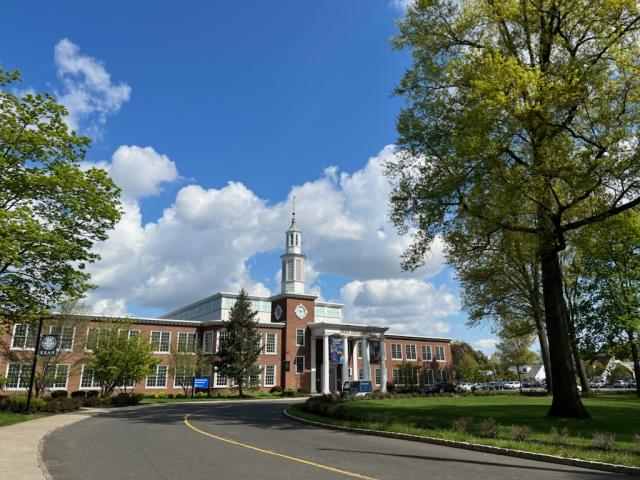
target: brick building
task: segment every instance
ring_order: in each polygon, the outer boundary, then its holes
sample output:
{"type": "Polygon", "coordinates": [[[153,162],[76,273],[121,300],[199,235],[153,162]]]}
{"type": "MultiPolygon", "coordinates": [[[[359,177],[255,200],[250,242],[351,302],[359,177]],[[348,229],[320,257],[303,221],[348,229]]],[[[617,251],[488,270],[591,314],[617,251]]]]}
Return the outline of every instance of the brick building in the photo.
{"type": "MultiPolygon", "coordinates": [[[[305,257],[302,252],[302,236],[296,225],[294,214],[290,228],[286,233],[285,252],[282,256],[282,272],[281,293],[270,297],[250,297],[259,328],[263,350],[258,360],[260,375],[251,382],[266,391],[276,386],[314,393],[337,391],[345,380],[371,380],[374,388],[386,391],[388,383],[403,384],[401,365],[411,364],[423,369],[427,384],[445,379],[451,362],[450,339],[387,334],[388,327],[345,323],[341,304],[317,301],[315,296],[306,294],[304,277],[305,257]]],[[[216,353],[237,294],[218,293],[155,318],[77,315],[51,319],[44,324],[43,332],[60,334],[61,347],[57,356],[46,367],[56,379],[52,389],[89,390],[99,388],[86,365],[102,329],[119,325],[128,330],[128,335],[138,335],[150,343],[159,362],[155,372],[133,388],[137,392],[181,392],[180,376],[188,373],[173,371],[171,359],[172,352],[189,352],[199,345],[210,362],[210,384],[213,390],[224,390],[232,387],[230,380],[219,374],[214,365],[217,359],[216,353]]],[[[28,324],[8,325],[0,342],[0,371],[7,376],[7,391],[22,391],[27,387],[36,334],[28,324]]]]}

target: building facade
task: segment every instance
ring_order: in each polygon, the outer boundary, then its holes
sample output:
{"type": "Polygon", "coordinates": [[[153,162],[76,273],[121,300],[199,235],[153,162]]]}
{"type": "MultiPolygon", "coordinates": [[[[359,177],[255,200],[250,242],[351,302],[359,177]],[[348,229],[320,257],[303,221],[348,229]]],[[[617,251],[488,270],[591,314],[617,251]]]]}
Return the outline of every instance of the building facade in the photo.
{"type": "MultiPolygon", "coordinates": [[[[262,352],[258,359],[261,374],[250,382],[258,388],[268,390],[277,387],[309,393],[326,393],[338,391],[346,380],[370,380],[374,390],[386,391],[389,385],[402,385],[407,364],[423,371],[426,384],[446,379],[451,362],[450,339],[387,334],[388,327],[345,323],[342,304],[318,301],[316,296],[305,294],[305,257],[302,251],[302,233],[297,229],[294,212],[291,224],[285,235],[285,252],[282,256],[281,292],[271,297],[250,297],[261,337],[262,352]]],[[[232,381],[216,371],[217,353],[229,314],[237,298],[235,293],[218,293],[154,318],[77,315],[55,317],[44,323],[43,333],[60,334],[61,343],[59,353],[47,362],[45,368],[55,379],[52,390],[91,390],[99,388],[88,367],[92,349],[99,340],[101,329],[119,327],[128,335],[136,335],[149,343],[160,363],[150,376],[132,387],[134,391],[149,393],[156,392],[180,393],[185,378],[192,373],[177,371],[172,354],[201,351],[209,365],[210,386],[215,391],[233,389],[232,381]]],[[[7,391],[24,391],[28,386],[36,335],[33,327],[27,324],[7,325],[0,341],[0,373],[7,376],[7,391]]]]}

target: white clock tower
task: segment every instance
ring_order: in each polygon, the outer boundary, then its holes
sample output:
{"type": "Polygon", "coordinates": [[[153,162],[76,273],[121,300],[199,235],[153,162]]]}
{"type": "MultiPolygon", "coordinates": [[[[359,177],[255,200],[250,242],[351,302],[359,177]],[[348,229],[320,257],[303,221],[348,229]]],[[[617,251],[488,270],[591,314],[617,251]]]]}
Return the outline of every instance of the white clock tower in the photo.
{"type": "Polygon", "coordinates": [[[282,270],[281,293],[287,293],[304,294],[305,290],[304,279],[305,257],[302,253],[301,242],[301,234],[296,225],[295,208],[292,213],[292,219],[290,227],[286,232],[285,249],[285,253],[281,255],[282,263],[282,270]]]}

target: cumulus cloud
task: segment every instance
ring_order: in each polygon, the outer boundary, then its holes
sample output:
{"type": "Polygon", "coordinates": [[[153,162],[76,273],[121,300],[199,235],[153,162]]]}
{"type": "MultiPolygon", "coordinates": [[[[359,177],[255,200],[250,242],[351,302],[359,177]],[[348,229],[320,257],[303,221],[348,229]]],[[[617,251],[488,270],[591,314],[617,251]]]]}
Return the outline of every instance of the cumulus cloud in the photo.
{"type": "Polygon", "coordinates": [[[383,163],[395,154],[390,145],[368,160],[363,168],[353,173],[340,172],[336,167],[327,169],[319,178],[291,188],[286,198],[273,204],[257,195],[244,184],[232,181],[222,188],[208,188],[195,184],[185,185],[177,193],[174,201],[156,221],[143,223],[139,199],[157,192],[162,183],[177,180],[179,172],[171,160],[150,148],[124,146],[118,149],[110,162],[101,164],[125,190],[124,216],[107,241],[96,246],[103,259],[91,267],[94,282],[100,285],[94,298],[125,299],[143,307],[171,309],[219,291],[236,291],[242,287],[257,295],[268,295],[279,291],[279,262],[273,265],[277,288],[272,292],[267,285],[255,280],[248,266],[252,258],[260,253],[280,251],[284,245],[284,232],[289,225],[291,200],[295,195],[297,223],[303,234],[303,248],[308,257],[306,275],[307,291],[322,298],[319,280],[327,274],[344,276],[352,281],[342,289],[346,307],[346,321],[392,324],[395,331],[434,334],[446,333],[449,328],[443,318],[457,311],[457,298],[450,292],[425,281],[444,267],[440,244],[436,243],[427,265],[411,273],[401,271],[398,258],[410,240],[399,236],[387,218],[387,200],[390,188],[383,174],[383,163]]]}
{"type": "Polygon", "coordinates": [[[345,306],[344,318],[346,323],[362,323],[389,326],[394,333],[405,333],[431,335],[445,335],[451,330],[451,326],[444,319],[459,312],[460,307],[458,297],[446,287],[437,287],[430,283],[417,279],[378,279],[365,281],[353,281],[346,284],[341,290],[345,306]]]}
{"type": "Polygon", "coordinates": [[[106,121],[107,116],[118,112],[122,105],[129,100],[131,92],[130,86],[123,82],[113,83],[110,75],[101,61],[93,57],[82,54],[79,47],[68,39],[64,38],[55,45],[54,56],[57,73],[63,84],[63,91],[58,95],[60,102],[66,106],[69,113],[67,120],[69,127],[74,130],[84,130],[91,135],[99,136],[106,121]]]}
{"type": "Polygon", "coordinates": [[[394,7],[404,12],[407,8],[408,6],[413,4],[415,0],[391,0],[390,4],[394,7]]]}
{"type": "Polygon", "coordinates": [[[494,352],[496,344],[500,341],[493,338],[487,338],[485,339],[480,339],[474,342],[473,346],[483,351],[485,354],[490,355],[494,352]]]}

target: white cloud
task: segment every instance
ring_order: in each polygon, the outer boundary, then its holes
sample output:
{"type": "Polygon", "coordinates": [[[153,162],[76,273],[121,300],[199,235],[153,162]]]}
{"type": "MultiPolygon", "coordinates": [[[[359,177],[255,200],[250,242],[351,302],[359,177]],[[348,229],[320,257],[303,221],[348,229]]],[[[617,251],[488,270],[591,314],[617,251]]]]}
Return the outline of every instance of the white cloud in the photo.
{"type": "Polygon", "coordinates": [[[391,0],[390,4],[394,7],[399,9],[404,12],[407,8],[408,6],[413,4],[415,0],[391,0]]]}
{"type": "Polygon", "coordinates": [[[430,283],[417,279],[379,279],[365,281],[353,281],[345,285],[341,290],[342,296],[345,303],[344,322],[349,323],[362,323],[389,326],[394,333],[406,333],[430,335],[445,335],[451,330],[451,326],[444,319],[459,312],[459,299],[447,287],[437,287],[430,283]]]}
{"type": "Polygon", "coordinates": [[[60,102],[67,107],[69,114],[67,118],[67,122],[70,128],[76,131],[82,129],[95,136],[99,136],[106,121],[107,116],[118,112],[122,105],[129,100],[131,92],[130,86],[122,82],[116,84],[112,83],[110,75],[105,68],[102,62],[95,58],[80,53],[80,48],[68,39],[64,38],[57,43],[55,47],[54,57],[57,73],[64,87],[63,91],[58,95],[60,102]]]}
{"type": "MultiPolygon", "coordinates": [[[[426,266],[410,273],[401,271],[398,258],[410,240],[399,236],[388,220],[387,201],[390,188],[383,174],[382,163],[395,155],[392,146],[386,147],[360,170],[349,174],[330,168],[320,178],[292,188],[286,199],[274,204],[258,196],[241,182],[230,182],[219,190],[194,184],[181,187],[174,201],[154,222],[143,223],[138,199],[157,192],[162,183],[175,180],[179,175],[172,161],[150,148],[124,146],[117,150],[110,163],[100,163],[124,189],[124,216],[107,241],[96,247],[103,259],[91,267],[94,282],[100,285],[93,298],[125,299],[143,307],[171,309],[219,291],[235,291],[243,287],[253,294],[266,295],[279,291],[279,275],[274,292],[255,278],[248,265],[253,257],[264,252],[279,252],[284,246],[284,232],[289,225],[291,200],[295,194],[297,223],[303,234],[303,248],[308,257],[306,274],[307,291],[322,297],[321,284],[322,274],[340,275],[352,280],[342,291],[347,306],[346,321],[392,324],[394,331],[433,334],[447,333],[449,326],[443,319],[458,310],[456,297],[447,290],[426,283],[424,279],[439,272],[444,266],[440,243],[435,245],[432,257],[426,266]]],[[[275,275],[280,266],[278,262],[272,266],[275,275]]]]}
{"type": "Polygon", "coordinates": [[[474,342],[473,341],[473,346],[478,349],[482,350],[485,354],[490,355],[495,351],[495,347],[499,340],[492,338],[487,338],[485,339],[480,339],[474,342]]]}

